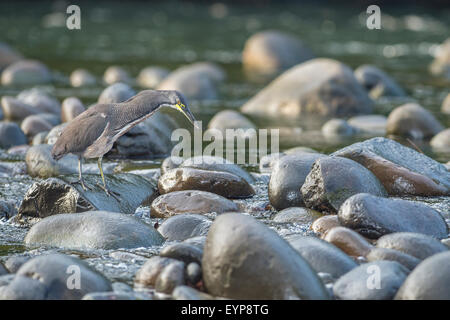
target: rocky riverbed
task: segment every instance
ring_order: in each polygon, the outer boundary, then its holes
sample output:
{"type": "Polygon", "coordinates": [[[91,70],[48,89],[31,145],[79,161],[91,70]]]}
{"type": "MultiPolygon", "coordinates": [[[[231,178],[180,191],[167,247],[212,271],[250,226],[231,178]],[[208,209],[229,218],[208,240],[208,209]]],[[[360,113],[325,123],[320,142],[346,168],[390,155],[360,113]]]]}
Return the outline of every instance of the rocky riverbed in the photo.
{"type": "MultiPolygon", "coordinates": [[[[86,42],[92,47],[79,49],[77,57],[68,54],[77,47],[61,40],[57,47],[48,39],[64,33],[57,14],[21,13],[31,21],[39,22],[41,34],[35,36],[27,23],[10,28],[0,20],[9,43],[0,43],[0,299],[292,299],[450,299],[450,162],[448,74],[450,49],[444,35],[450,24],[447,17],[431,15],[416,16],[424,27],[420,32],[412,27],[409,15],[392,12],[389,36],[402,47],[381,39],[365,40],[366,31],[360,24],[357,12],[335,14],[324,20],[322,10],[310,7],[310,16],[322,22],[302,21],[308,18],[298,7],[290,11],[274,6],[270,15],[263,10],[255,16],[241,7],[181,5],[177,29],[161,31],[173,12],[158,4],[148,25],[126,24],[115,34],[109,18],[139,17],[145,8],[130,10],[117,4],[109,8],[94,8],[86,24],[93,32],[80,33],[74,44],[86,42]],[[203,129],[280,129],[279,152],[259,157],[257,163],[238,165],[219,156],[170,156],[175,143],[170,137],[175,128],[191,128],[186,120],[171,110],[158,112],[123,135],[106,156],[103,167],[112,196],[108,196],[97,184],[101,181],[95,160],[83,164],[88,191],[77,184],[77,156],[69,155],[56,162],[51,156],[51,148],[68,122],[95,103],[119,104],[145,89],[180,90],[189,100],[192,111],[202,122],[203,129]],[[14,39],[36,39],[50,48],[43,53],[14,39]],[[201,17],[212,26],[220,18],[221,28],[207,29],[201,17]],[[128,44],[134,50],[120,51],[115,43],[128,44]],[[345,20],[344,31],[336,31],[336,22],[345,20]],[[199,30],[208,35],[203,42],[196,41],[199,30]],[[221,31],[222,27],[237,37],[230,38],[221,31]],[[317,42],[317,28],[325,38],[317,42]],[[170,33],[176,43],[165,40],[170,33]],[[180,57],[180,43],[185,47],[180,57]]],[[[250,158],[257,150],[224,149],[250,158]]]]}

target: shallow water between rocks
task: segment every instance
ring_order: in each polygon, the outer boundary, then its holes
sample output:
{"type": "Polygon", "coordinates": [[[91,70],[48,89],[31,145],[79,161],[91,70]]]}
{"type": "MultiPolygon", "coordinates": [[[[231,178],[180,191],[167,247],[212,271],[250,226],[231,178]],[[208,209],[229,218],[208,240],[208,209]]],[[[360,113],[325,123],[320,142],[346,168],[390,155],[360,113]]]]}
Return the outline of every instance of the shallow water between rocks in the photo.
{"type": "MultiPolygon", "coordinates": [[[[341,7],[337,10],[316,7],[276,6],[260,8],[240,6],[228,6],[228,15],[220,19],[212,18],[209,6],[178,2],[176,8],[169,3],[152,5],[151,11],[140,2],[129,5],[114,3],[94,5],[82,4],[83,23],[81,32],[72,32],[62,27],[52,27],[52,3],[41,5],[0,4],[0,26],[2,39],[28,57],[39,59],[57,73],[59,81],[44,88],[60,99],[70,96],[78,96],[86,106],[95,102],[103,87],[84,89],[70,87],[67,76],[76,68],[86,68],[100,78],[106,68],[112,64],[123,66],[134,76],[145,66],[157,65],[173,69],[187,63],[206,60],[218,63],[226,71],[228,79],[220,88],[220,99],[201,103],[193,102],[191,109],[198,119],[203,121],[204,128],[214,114],[222,109],[236,109],[266,85],[247,80],[241,68],[240,57],[244,42],[252,34],[263,29],[277,29],[293,33],[305,42],[318,57],[327,57],[339,60],[354,68],[362,64],[373,64],[387,72],[405,89],[410,97],[406,101],[415,100],[432,112],[445,127],[450,127],[450,117],[439,112],[440,105],[448,92],[448,83],[431,76],[428,71],[433,52],[450,28],[450,15],[437,9],[410,8],[408,13],[400,8],[388,8],[383,13],[390,22],[387,30],[368,32],[360,21],[365,15],[365,8],[341,7]],[[421,28],[411,28],[411,19],[421,21],[421,28]]],[[[3,221],[0,225],[0,261],[12,255],[33,255],[53,251],[78,255],[112,280],[132,283],[134,275],[147,258],[158,253],[159,247],[118,250],[71,250],[45,247],[28,248],[23,245],[26,228],[11,225],[3,221]]],[[[325,153],[330,153],[342,147],[367,138],[359,136],[344,140],[326,140],[318,133],[321,121],[270,121],[270,127],[299,128],[310,133],[309,139],[301,139],[295,132],[281,137],[281,150],[296,146],[307,146],[325,153]]],[[[262,178],[255,186],[257,193],[253,198],[236,201],[242,204],[243,209],[273,228],[282,236],[295,233],[306,234],[311,232],[308,225],[274,223],[270,219],[274,212],[268,211],[267,183],[262,178]]],[[[39,179],[17,174],[13,177],[0,177],[0,200],[9,200],[19,204],[28,188],[39,179]]],[[[450,220],[450,197],[412,199],[428,203],[450,220]]],[[[376,114],[385,114],[406,100],[381,99],[376,102],[376,114]]],[[[159,168],[162,158],[144,162],[127,160],[127,170],[159,168]]],[[[450,153],[434,153],[426,142],[415,142],[422,151],[433,158],[444,163],[450,160],[450,153]]],[[[160,221],[149,217],[149,207],[139,207],[135,215],[152,224],[160,221]]],[[[17,95],[23,88],[0,88],[0,95],[17,95]]],[[[267,125],[267,120],[251,118],[260,127],[267,125]]],[[[247,170],[257,172],[257,167],[248,165],[247,170]]],[[[23,166],[23,161],[14,161],[14,165],[23,166]]]]}

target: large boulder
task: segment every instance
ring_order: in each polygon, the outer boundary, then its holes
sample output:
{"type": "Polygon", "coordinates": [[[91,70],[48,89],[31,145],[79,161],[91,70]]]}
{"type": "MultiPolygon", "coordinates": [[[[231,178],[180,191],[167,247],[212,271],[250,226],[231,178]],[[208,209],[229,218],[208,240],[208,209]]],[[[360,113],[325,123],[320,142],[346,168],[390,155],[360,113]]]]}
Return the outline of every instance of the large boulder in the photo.
{"type": "Polygon", "coordinates": [[[438,211],[422,203],[399,199],[392,199],[379,197],[364,193],[360,193],[349,198],[343,203],[339,210],[338,215],[341,225],[357,231],[368,238],[378,238],[386,234],[398,232],[410,232],[426,234],[441,239],[447,237],[448,233],[447,225],[444,219],[438,211]]]}
{"type": "Polygon", "coordinates": [[[329,59],[315,59],[296,66],[288,70],[273,81],[265,88],[243,105],[241,109],[244,113],[275,117],[282,117],[297,118],[307,115],[316,115],[332,117],[342,117],[370,113],[372,109],[372,103],[365,90],[357,81],[349,67],[337,61],[329,59]]]}
{"type": "Polygon", "coordinates": [[[16,62],[11,64],[2,71],[1,77],[1,81],[2,85],[9,86],[25,86],[48,83],[52,80],[52,76],[49,70],[45,65],[40,62],[32,60],[20,60],[16,62]]]}
{"type": "Polygon", "coordinates": [[[304,206],[303,198],[300,190],[315,161],[325,155],[314,153],[295,153],[297,154],[287,155],[282,157],[272,165],[272,170],[268,188],[269,201],[274,208],[278,210],[298,206],[304,206]]]}
{"type": "Polygon", "coordinates": [[[430,66],[430,70],[432,74],[436,75],[441,76],[447,79],[450,79],[450,37],[440,45],[436,54],[435,58],[430,66]]]}
{"type": "Polygon", "coordinates": [[[0,148],[7,149],[14,146],[27,144],[27,139],[24,133],[21,129],[16,123],[10,122],[6,122],[0,121],[0,148]]]}
{"type": "Polygon", "coordinates": [[[394,109],[388,116],[387,125],[387,133],[395,135],[416,138],[428,138],[435,135],[444,129],[437,119],[426,109],[415,103],[408,103],[394,109]]]}
{"type": "Polygon", "coordinates": [[[61,254],[50,254],[48,255],[41,255],[34,258],[22,265],[13,281],[7,287],[0,287],[0,299],[11,299],[20,300],[25,299],[44,300],[78,300],[88,293],[93,292],[112,291],[110,281],[89,266],[84,262],[77,258],[61,254]]]}
{"type": "Polygon", "coordinates": [[[166,218],[172,216],[185,213],[200,214],[215,213],[219,214],[225,212],[235,212],[239,211],[238,205],[232,201],[213,193],[203,191],[191,190],[186,191],[177,191],[165,194],[160,196],[153,201],[151,205],[151,216],[154,217],[166,218]]]}
{"type": "Polygon", "coordinates": [[[277,31],[272,30],[255,33],[246,42],[242,54],[242,60],[243,66],[246,72],[260,76],[270,77],[295,65],[301,63],[314,57],[311,51],[302,42],[292,35],[277,31]]]}
{"type": "Polygon", "coordinates": [[[301,190],[303,200],[308,208],[331,213],[336,213],[344,202],[346,200],[353,195],[360,193],[369,193],[378,196],[383,196],[387,193],[384,188],[378,180],[372,173],[357,162],[345,158],[337,157],[324,157],[318,159],[313,165],[311,170],[307,176],[301,190]]]}
{"type": "Polygon", "coordinates": [[[207,236],[202,263],[204,284],[208,292],[215,296],[221,296],[234,299],[328,299],[328,294],[321,281],[309,264],[284,240],[276,232],[249,216],[233,213],[220,215],[214,222],[207,236]]]}
{"type": "Polygon", "coordinates": [[[150,197],[154,196],[156,189],[156,183],[153,183],[140,176],[132,174],[121,173],[112,175],[105,175],[107,185],[112,195],[108,196],[101,187],[101,179],[99,174],[87,174],[83,175],[86,186],[90,188],[86,191],[76,182],[78,179],[78,175],[67,175],[36,182],[29,188],[19,208],[17,217],[17,221],[22,222],[28,222],[32,223],[48,216],[63,213],[71,213],[95,210],[118,212],[133,214],[137,208],[141,204],[150,197]]]}
{"type": "Polygon", "coordinates": [[[371,97],[375,99],[381,96],[400,97],[406,96],[404,91],[396,82],[396,81],[389,76],[383,71],[375,66],[369,65],[362,65],[355,70],[355,76],[359,82],[364,86],[369,93],[371,97]]]}
{"type": "Polygon", "coordinates": [[[206,100],[217,99],[218,95],[217,85],[225,79],[225,72],[218,66],[208,62],[201,62],[181,67],[171,73],[158,85],[157,89],[162,90],[176,90],[182,93],[189,100],[206,100]]]}
{"type": "Polygon", "coordinates": [[[450,186],[450,172],[446,169],[444,165],[432,159],[425,155],[392,140],[386,138],[379,137],[356,143],[339,150],[331,155],[349,158],[360,163],[372,172],[383,184],[391,194],[402,195],[436,195],[448,193],[450,186]],[[377,158],[373,155],[383,158],[388,161],[377,158]]]}
{"type": "Polygon", "coordinates": [[[44,245],[56,247],[94,249],[103,249],[108,250],[112,249],[146,247],[162,245],[164,238],[151,226],[134,217],[120,213],[103,211],[87,211],[89,212],[75,213],[59,214],[45,218],[34,225],[28,232],[24,240],[25,244],[33,246],[38,245],[44,245]]]}

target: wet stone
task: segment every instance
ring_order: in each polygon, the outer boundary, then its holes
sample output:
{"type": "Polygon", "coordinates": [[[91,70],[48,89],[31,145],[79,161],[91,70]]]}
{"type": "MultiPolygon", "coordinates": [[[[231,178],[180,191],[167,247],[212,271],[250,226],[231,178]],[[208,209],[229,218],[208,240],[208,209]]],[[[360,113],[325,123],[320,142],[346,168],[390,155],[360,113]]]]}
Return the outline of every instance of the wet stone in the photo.
{"type": "Polygon", "coordinates": [[[203,256],[203,250],[202,250],[196,246],[184,243],[177,243],[164,247],[159,253],[161,257],[165,257],[174,259],[182,261],[187,265],[193,262],[201,264],[202,254],[203,256]]]}
{"type": "Polygon", "coordinates": [[[186,270],[186,276],[187,280],[190,284],[195,285],[200,281],[202,280],[202,272],[200,264],[195,262],[192,262],[188,264],[186,270]]]}
{"type": "Polygon", "coordinates": [[[0,300],[45,300],[47,294],[48,288],[43,284],[39,280],[30,278],[23,276],[16,275],[12,280],[7,286],[0,287],[0,300]]]}
{"type": "Polygon", "coordinates": [[[202,236],[206,235],[212,222],[212,221],[205,217],[201,215],[193,214],[183,214],[170,217],[167,219],[159,226],[158,231],[169,241],[177,240],[182,241],[193,237],[202,236]]]}
{"type": "Polygon", "coordinates": [[[1,99],[1,105],[3,113],[5,119],[13,121],[17,120],[21,120],[25,118],[30,115],[37,114],[41,112],[40,110],[16,98],[9,96],[3,96],[1,99]]]}
{"type": "Polygon", "coordinates": [[[6,260],[4,264],[7,270],[11,273],[16,273],[23,264],[29,260],[30,260],[30,257],[26,256],[12,256],[6,260]]]}
{"type": "Polygon", "coordinates": [[[170,156],[170,157],[165,158],[161,165],[161,175],[163,175],[168,171],[172,169],[178,168],[184,160],[182,159],[184,158],[174,156],[170,156]]]}
{"type": "Polygon", "coordinates": [[[327,215],[321,217],[314,221],[311,227],[312,230],[316,233],[320,234],[324,234],[330,230],[335,227],[342,226],[339,222],[338,217],[337,215],[327,215]]]}
{"type": "Polygon", "coordinates": [[[201,292],[193,288],[188,286],[182,285],[183,286],[178,286],[173,290],[172,295],[175,300],[213,300],[216,299],[212,296],[203,292],[201,292]]]}
{"type": "Polygon", "coordinates": [[[174,289],[178,286],[185,284],[185,263],[178,261],[174,261],[167,265],[161,272],[157,277],[155,287],[156,291],[168,294],[171,294],[174,289]]]}
{"type": "Polygon", "coordinates": [[[98,99],[98,103],[105,103],[103,104],[112,103],[118,103],[123,102],[127,100],[136,94],[136,93],[131,87],[124,83],[118,82],[120,83],[115,83],[109,86],[103,90],[98,99]]]}
{"type": "Polygon", "coordinates": [[[412,270],[422,261],[410,255],[397,250],[384,248],[380,248],[374,247],[369,252],[366,257],[367,261],[371,262],[376,261],[382,260],[395,261],[401,264],[407,268],[407,269],[412,270]]]}
{"type": "Polygon", "coordinates": [[[140,268],[136,274],[134,279],[135,285],[146,287],[154,287],[157,279],[162,270],[168,265],[176,260],[169,258],[162,257],[158,256],[153,256],[145,262],[145,264],[140,268]]]}
{"type": "Polygon", "coordinates": [[[372,248],[372,246],[366,239],[356,232],[350,229],[343,227],[335,227],[330,230],[324,235],[323,239],[328,242],[334,245],[340,249],[348,255],[354,257],[366,256],[372,248]]]}
{"type": "Polygon", "coordinates": [[[69,97],[62,101],[61,118],[62,122],[68,122],[72,120],[77,116],[83,112],[85,111],[85,107],[79,99],[75,97],[69,97]]]}
{"type": "Polygon", "coordinates": [[[0,148],[7,149],[13,146],[27,144],[27,139],[24,133],[19,126],[15,123],[10,122],[6,122],[0,121],[0,148]]]}
{"type": "Polygon", "coordinates": [[[321,217],[321,213],[307,208],[295,207],[290,207],[283,210],[277,213],[273,219],[274,222],[283,223],[298,223],[304,225],[309,225],[313,223],[313,221],[321,217]]]}

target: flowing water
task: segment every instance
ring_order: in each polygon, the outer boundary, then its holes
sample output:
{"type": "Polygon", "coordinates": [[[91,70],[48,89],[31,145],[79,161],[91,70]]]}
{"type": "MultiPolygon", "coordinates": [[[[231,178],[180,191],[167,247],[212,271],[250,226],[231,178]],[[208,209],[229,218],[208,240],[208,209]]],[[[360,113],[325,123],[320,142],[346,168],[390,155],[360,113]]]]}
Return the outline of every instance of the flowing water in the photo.
{"type": "MultiPolygon", "coordinates": [[[[319,57],[327,57],[339,60],[354,68],[362,64],[374,64],[395,78],[408,93],[409,99],[380,99],[376,104],[377,113],[386,115],[395,107],[406,101],[416,101],[431,111],[445,127],[450,127],[450,117],[438,112],[443,100],[449,91],[449,83],[430,75],[427,68],[438,45],[448,37],[450,26],[449,9],[412,7],[382,7],[382,30],[368,30],[365,25],[366,8],[358,5],[321,8],[313,5],[298,6],[293,4],[263,6],[199,5],[201,4],[164,2],[149,5],[143,2],[98,2],[81,4],[81,30],[68,30],[65,26],[65,2],[18,2],[0,3],[0,40],[8,43],[27,57],[41,60],[53,70],[57,80],[44,88],[60,99],[70,96],[78,96],[86,106],[95,102],[103,86],[88,88],[71,88],[67,77],[75,68],[86,68],[100,78],[109,65],[123,66],[135,77],[144,66],[156,65],[172,69],[196,61],[212,61],[223,67],[227,74],[227,80],[220,88],[220,100],[200,103],[192,102],[192,111],[204,126],[215,113],[223,109],[236,109],[267,84],[263,82],[253,82],[247,79],[241,68],[240,55],[246,39],[257,31],[268,29],[277,29],[296,34],[319,57]]],[[[50,248],[25,248],[21,242],[27,230],[2,223],[0,227],[0,256],[5,257],[16,254],[34,254],[56,250],[81,256],[112,279],[129,282],[145,258],[155,254],[159,248],[142,248],[131,250],[101,251],[79,251],[50,248]]],[[[283,234],[308,232],[308,226],[272,223],[269,219],[272,213],[264,209],[267,202],[267,183],[262,182],[257,185],[258,195],[250,200],[241,201],[248,211],[283,234]]],[[[0,177],[0,199],[19,203],[27,189],[36,179],[18,174],[12,178],[0,177]]],[[[329,153],[364,137],[358,137],[340,141],[327,141],[322,138],[301,140],[292,133],[292,137],[282,137],[280,149],[301,145],[311,147],[321,152],[329,153]]],[[[291,128],[305,128],[306,124],[300,120],[279,122],[274,120],[252,119],[260,128],[269,124],[291,128]]],[[[438,161],[445,162],[450,161],[450,153],[432,151],[426,142],[416,142],[420,149],[438,161]]],[[[450,204],[448,198],[426,199],[441,212],[448,211],[450,204]]],[[[0,88],[0,95],[17,95],[23,88],[0,88]]],[[[148,207],[140,207],[136,214],[149,222],[148,207]]],[[[160,158],[146,163],[148,168],[160,166],[160,158]]],[[[307,129],[319,130],[319,126],[307,129]]],[[[252,171],[256,171],[256,167],[248,167],[252,171]]]]}

